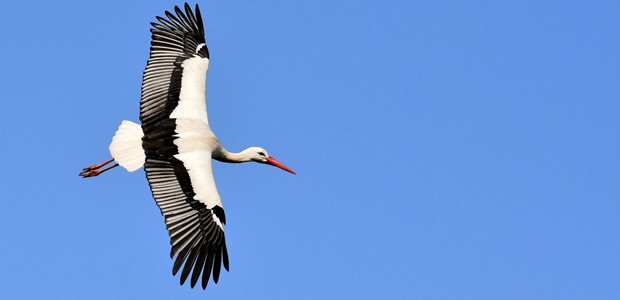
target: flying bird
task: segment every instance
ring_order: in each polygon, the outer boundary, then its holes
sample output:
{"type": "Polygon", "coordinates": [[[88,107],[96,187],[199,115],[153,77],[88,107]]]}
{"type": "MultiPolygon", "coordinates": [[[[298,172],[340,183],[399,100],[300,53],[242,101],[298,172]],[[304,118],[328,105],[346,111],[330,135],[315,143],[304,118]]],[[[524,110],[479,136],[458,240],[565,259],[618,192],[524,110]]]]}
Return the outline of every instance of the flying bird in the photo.
{"type": "Polygon", "coordinates": [[[166,11],[164,17],[156,17],[158,22],[152,22],[150,55],[143,76],[140,105],[140,125],[124,119],[113,137],[109,150],[113,159],[84,168],[80,174],[83,178],[96,176],[119,165],[131,172],[144,168],[152,194],[164,218],[170,236],[171,250],[170,255],[174,260],[172,271],[174,276],[181,270],[180,281],[182,286],[191,274],[190,282],[192,289],[201,277],[202,289],[206,288],[212,273],[214,283],[218,282],[222,264],[228,272],[229,262],[224,231],[226,216],[212,173],[212,159],[231,163],[254,162],[276,166],[292,174],[296,173],[271,156],[262,147],[250,147],[238,153],[231,153],[225,149],[210,128],[207,115],[206,94],[206,77],[209,64],[209,51],[205,41],[203,21],[197,4],[194,13],[186,2],[183,11],[176,5],[173,13],[166,11]]]}

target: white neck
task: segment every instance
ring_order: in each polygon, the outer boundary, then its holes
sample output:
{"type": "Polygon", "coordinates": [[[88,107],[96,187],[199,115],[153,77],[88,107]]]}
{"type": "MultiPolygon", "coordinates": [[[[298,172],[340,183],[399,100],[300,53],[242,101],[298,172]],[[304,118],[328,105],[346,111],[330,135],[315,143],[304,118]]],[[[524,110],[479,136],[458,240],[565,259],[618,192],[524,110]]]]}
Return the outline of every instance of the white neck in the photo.
{"type": "Polygon", "coordinates": [[[247,152],[243,151],[238,153],[233,153],[228,151],[222,147],[220,147],[220,148],[213,152],[212,157],[217,160],[219,161],[231,163],[238,163],[247,162],[251,161],[251,159],[247,152]]]}

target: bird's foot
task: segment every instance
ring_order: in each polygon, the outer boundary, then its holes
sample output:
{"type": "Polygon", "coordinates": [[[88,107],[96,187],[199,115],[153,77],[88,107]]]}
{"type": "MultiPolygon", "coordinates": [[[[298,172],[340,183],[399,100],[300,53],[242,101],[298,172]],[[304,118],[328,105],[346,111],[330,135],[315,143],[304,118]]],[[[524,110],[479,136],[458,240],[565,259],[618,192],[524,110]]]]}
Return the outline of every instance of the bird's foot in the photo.
{"type": "Polygon", "coordinates": [[[85,168],[85,170],[78,175],[82,176],[84,178],[97,176],[102,173],[102,171],[97,169],[91,170],[87,170],[87,168],[85,168]]]}

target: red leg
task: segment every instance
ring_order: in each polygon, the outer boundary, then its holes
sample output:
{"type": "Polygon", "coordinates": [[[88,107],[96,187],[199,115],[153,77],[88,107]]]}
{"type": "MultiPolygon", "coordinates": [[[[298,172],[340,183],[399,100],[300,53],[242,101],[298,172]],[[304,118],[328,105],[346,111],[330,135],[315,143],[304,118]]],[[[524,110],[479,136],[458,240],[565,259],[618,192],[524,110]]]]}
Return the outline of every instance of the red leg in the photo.
{"type": "Polygon", "coordinates": [[[85,168],[83,170],[79,175],[83,177],[84,178],[97,176],[102,173],[113,168],[118,166],[118,163],[111,166],[107,168],[103,169],[99,169],[115,160],[113,158],[109,160],[100,164],[93,165],[85,168]]]}
{"type": "Polygon", "coordinates": [[[112,157],[111,159],[99,164],[97,164],[84,168],[83,167],[83,171],[96,170],[110,163],[115,160],[112,157]]]}
{"type": "Polygon", "coordinates": [[[84,178],[97,176],[104,172],[116,167],[120,165],[118,163],[104,169],[98,169],[87,171],[85,171],[79,174],[84,178]]]}

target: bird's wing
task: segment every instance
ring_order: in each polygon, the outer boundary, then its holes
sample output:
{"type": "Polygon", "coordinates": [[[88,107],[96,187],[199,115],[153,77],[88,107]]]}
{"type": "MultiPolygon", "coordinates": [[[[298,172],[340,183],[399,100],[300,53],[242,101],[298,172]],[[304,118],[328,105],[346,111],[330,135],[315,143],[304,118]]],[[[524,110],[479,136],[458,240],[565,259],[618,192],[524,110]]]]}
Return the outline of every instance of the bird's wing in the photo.
{"type": "Polygon", "coordinates": [[[207,122],[206,97],[206,77],[209,61],[209,52],[205,42],[203,21],[197,4],[194,13],[186,2],[184,13],[179,7],[175,6],[176,17],[172,12],[165,11],[166,18],[157,16],[158,22],[152,22],[150,55],[143,75],[142,92],[140,104],[140,118],[143,130],[146,132],[160,121],[169,118],[184,118],[201,119],[207,122]]]}
{"type": "Polygon", "coordinates": [[[193,288],[201,275],[203,290],[207,285],[212,271],[214,283],[218,282],[222,262],[225,269],[229,271],[229,263],[223,226],[227,220],[216,190],[207,191],[216,198],[204,199],[204,188],[208,190],[215,187],[212,173],[210,152],[192,152],[165,158],[148,152],[144,167],[153,196],[164,217],[169,234],[172,248],[170,254],[172,258],[176,257],[173,268],[173,276],[182,268],[180,282],[182,286],[191,272],[191,287],[193,288]],[[202,192],[197,189],[198,185],[202,187],[202,192]]]}

